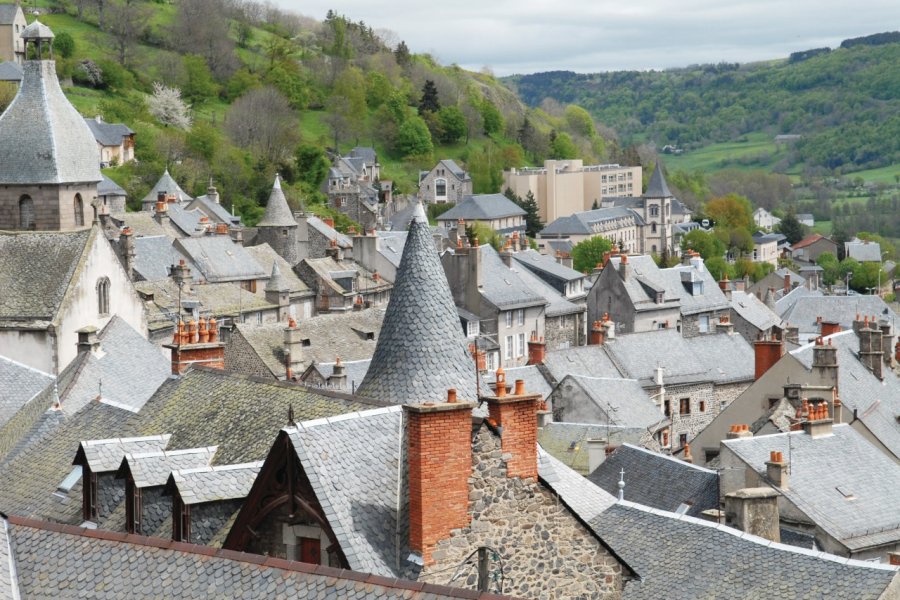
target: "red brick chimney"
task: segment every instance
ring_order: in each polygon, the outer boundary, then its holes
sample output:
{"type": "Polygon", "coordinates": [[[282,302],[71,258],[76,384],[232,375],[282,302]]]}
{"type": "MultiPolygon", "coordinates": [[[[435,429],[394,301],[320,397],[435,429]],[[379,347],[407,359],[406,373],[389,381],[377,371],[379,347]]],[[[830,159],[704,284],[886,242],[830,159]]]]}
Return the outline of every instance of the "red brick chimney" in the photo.
{"type": "Polygon", "coordinates": [[[507,462],[507,477],[533,478],[537,476],[537,412],[542,399],[540,394],[530,394],[526,392],[523,380],[517,380],[512,394],[506,395],[505,376],[501,368],[497,372],[496,395],[485,398],[488,404],[489,419],[495,423],[500,433],[503,453],[512,455],[507,462]]]}
{"type": "Polygon", "coordinates": [[[528,343],[528,365],[534,365],[543,364],[546,352],[546,344],[543,337],[538,338],[535,334],[532,334],[531,338],[528,343]]]}
{"type": "Polygon", "coordinates": [[[755,361],[755,379],[758,380],[767,371],[778,362],[784,353],[784,347],[783,340],[775,336],[770,337],[766,336],[765,338],[754,341],[755,361]]]}
{"type": "Polygon", "coordinates": [[[202,366],[224,370],[224,344],[218,340],[218,331],[216,321],[212,316],[208,322],[201,318],[199,330],[197,324],[192,319],[185,328],[184,321],[179,321],[178,327],[173,337],[173,342],[163,346],[171,350],[171,365],[173,374],[179,375],[192,366],[202,366]]]}
{"type": "Polygon", "coordinates": [[[603,345],[604,341],[604,330],[601,321],[594,321],[590,330],[589,345],[603,345]]]}
{"type": "Polygon", "coordinates": [[[330,218],[323,218],[322,221],[328,226],[333,229],[334,229],[335,224],[334,219],[329,217],[330,218]]]}
{"type": "Polygon", "coordinates": [[[486,352],[482,350],[477,349],[477,345],[473,343],[469,345],[469,351],[473,358],[476,364],[477,371],[484,371],[487,369],[486,360],[486,352]]]}
{"type": "Polygon", "coordinates": [[[833,334],[838,333],[842,331],[842,327],[838,322],[834,321],[830,321],[820,320],[822,318],[820,316],[817,320],[820,324],[820,334],[823,338],[833,334]]]}
{"type": "Polygon", "coordinates": [[[449,390],[447,403],[429,403],[403,406],[407,422],[407,438],[409,485],[409,513],[410,525],[409,542],[411,550],[421,556],[425,566],[435,563],[432,553],[436,544],[449,537],[452,530],[467,527],[470,520],[468,512],[469,485],[468,480],[472,472],[472,413],[475,403],[457,402],[455,390],[449,390]]]}
{"type": "Polygon", "coordinates": [[[784,275],[783,288],[784,295],[790,292],[792,288],[791,287],[791,277],[789,272],[784,275]]]}

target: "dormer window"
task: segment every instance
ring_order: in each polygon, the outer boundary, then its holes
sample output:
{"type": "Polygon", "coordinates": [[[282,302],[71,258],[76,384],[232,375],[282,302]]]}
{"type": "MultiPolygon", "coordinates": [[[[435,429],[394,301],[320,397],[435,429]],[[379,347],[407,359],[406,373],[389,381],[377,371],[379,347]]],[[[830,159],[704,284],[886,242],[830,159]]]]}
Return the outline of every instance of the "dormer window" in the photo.
{"type": "Polygon", "coordinates": [[[656,294],[656,298],[655,300],[656,304],[662,304],[664,299],[664,292],[657,292],[656,294]]]}

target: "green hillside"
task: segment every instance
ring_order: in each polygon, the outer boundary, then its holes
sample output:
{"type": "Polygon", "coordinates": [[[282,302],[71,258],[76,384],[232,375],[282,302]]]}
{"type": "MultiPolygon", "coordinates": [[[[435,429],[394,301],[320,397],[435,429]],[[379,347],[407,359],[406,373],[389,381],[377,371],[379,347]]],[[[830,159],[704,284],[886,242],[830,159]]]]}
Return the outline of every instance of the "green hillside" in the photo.
{"type": "MultiPolygon", "coordinates": [[[[321,21],[276,8],[270,2],[211,0],[144,1],[140,0],[37,0],[26,12],[30,23],[34,7],[56,35],[54,46],[58,74],[69,99],[84,116],[101,115],[107,122],[122,122],[136,131],[136,162],[107,169],[106,173],[128,191],[131,202],[139,202],[166,167],[189,193],[202,194],[212,177],[226,202],[252,224],[260,217],[276,171],[281,173],[289,201],[321,213],[328,212],[320,187],[332,157],[357,145],[374,146],[378,152],[383,176],[392,180],[398,193],[414,193],[420,169],[431,167],[437,159],[452,158],[469,168],[477,192],[499,191],[502,168],[523,166],[552,156],[602,160],[619,149],[598,134],[586,112],[574,106],[555,114],[528,108],[491,75],[438,64],[427,54],[416,54],[401,41],[384,38],[367,25],[330,11],[321,21]],[[169,90],[180,94],[183,112],[169,90]]],[[[0,97],[0,108],[12,99],[8,88],[0,97]]],[[[347,227],[351,222],[338,218],[339,225],[347,227]]]]}
{"type": "Polygon", "coordinates": [[[787,59],[762,63],[702,65],[661,71],[625,71],[582,75],[561,71],[511,77],[505,80],[527,105],[538,106],[548,98],[561,103],[578,103],[627,142],[653,142],[658,149],[671,144],[685,151],[666,164],[686,169],[759,168],[784,173],[798,173],[812,167],[835,175],[877,168],[880,180],[892,180],[900,171],[900,111],[900,34],[881,34],[844,42],[840,48],[796,53],[787,59]],[[798,142],[777,147],[772,143],[777,134],[801,134],[798,142]]]}

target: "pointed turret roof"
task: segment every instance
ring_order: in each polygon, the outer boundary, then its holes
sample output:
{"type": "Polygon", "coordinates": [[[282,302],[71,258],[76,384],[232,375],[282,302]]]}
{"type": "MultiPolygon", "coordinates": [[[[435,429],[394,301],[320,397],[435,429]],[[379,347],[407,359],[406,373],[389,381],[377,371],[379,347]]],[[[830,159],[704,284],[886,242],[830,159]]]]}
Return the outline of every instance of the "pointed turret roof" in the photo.
{"type": "Polygon", "coordinates": [[[268,292],[272,291],[279,292],[289,291],[290,287],[282,275],[277,262],[273,262],[271,274],[264,291],[268,292]]]}
{"type": "Polygon", "coordinates": [[[285,196],[281,187],[280,177],[276,174],[275,180],[263,217],[257,225],[259,227],[271,226],[273,227],[298,226],[289,207],[285,196]]]}
{"type": "Polygon", "coordinates": [[[649,182],[646,192],[643,196],[653,198],[666,198],[673,197],[668,187],[663,174],[663,166],[661,162],[658,162],[649,182]]]}
{"type": "Polygon", "coordinates": [[[151,190],[143,199],[142,203],[155,203],[159,193],[163,191],[170,195],[175,195],[180,203],[188,202],[192,199],[177,183],[166,168],[163,174],[151,190]]]}
{"type": "MultiPolygon", "coordinates": [[[[85,121],[64,95],[59,84],[54,60],[26,60],[22,66],[23,73],[21,89],[0,118],[0,184],[40,184],[89,183],[101,181],[99,150],[92,134],[85,121]]],[[[36,22],[26,28],[36,38],[51,39],[54,34],[45,26],[36,22]]]]}
{"type": "Polygon", "coordinates": [[[468,350],[447,280],[433,242],[429,225],[422,205],[418,204],[413,214],[399,268],[374,354],[368,371],[358,390],[359,395],[387,402],[404,404],[445,401],[448,388],[455,388],[461,400],[473,401],[477,399],[475,365],[468,350]]]}

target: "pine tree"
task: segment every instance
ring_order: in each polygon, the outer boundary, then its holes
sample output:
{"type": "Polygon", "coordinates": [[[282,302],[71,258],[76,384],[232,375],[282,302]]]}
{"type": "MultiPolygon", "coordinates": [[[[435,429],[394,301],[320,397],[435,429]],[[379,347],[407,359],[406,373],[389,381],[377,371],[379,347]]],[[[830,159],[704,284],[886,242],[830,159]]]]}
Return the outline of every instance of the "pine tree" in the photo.
{"type": "Polygon", "coordinates": [[[408,47],[405,42],[406,41],[401,41],[398,45],[394,52],[395,59],[398,65],[402,67],[406,66],[410,61],[410,52],[408,47]]]}
{"type": "Polygon", "coordinates": [[[540,219],[538,206],[532,191],[529,190],[525,197],[522,201],[521,208],[526,211],[525,219],[526,223],[526,232],[529,237],[534,238],[542,228],[542,224],[540,219]]]}
{"type": "Polygon", "coordinates": [[[426,80],[422,91],[422,95],[419,106],[420,113],[429,112],[435,113],[440,110],[441,106],[438,97],[438,93],[433,80],[426,80]]]}

